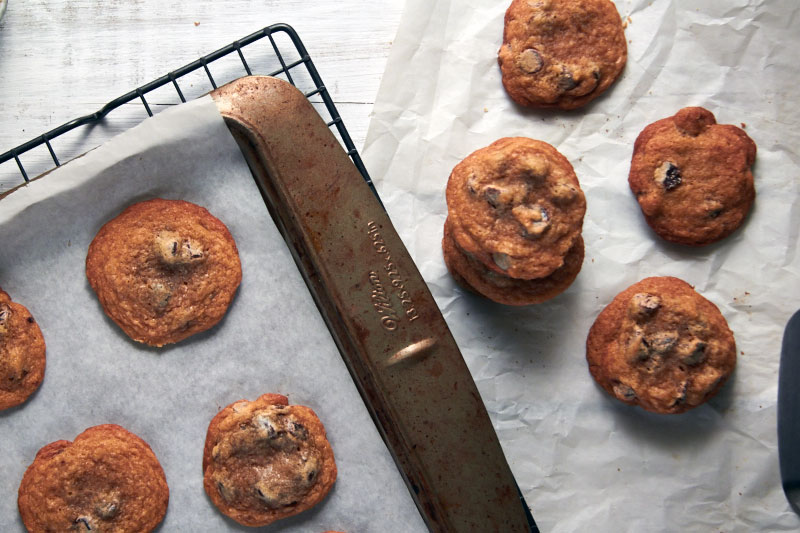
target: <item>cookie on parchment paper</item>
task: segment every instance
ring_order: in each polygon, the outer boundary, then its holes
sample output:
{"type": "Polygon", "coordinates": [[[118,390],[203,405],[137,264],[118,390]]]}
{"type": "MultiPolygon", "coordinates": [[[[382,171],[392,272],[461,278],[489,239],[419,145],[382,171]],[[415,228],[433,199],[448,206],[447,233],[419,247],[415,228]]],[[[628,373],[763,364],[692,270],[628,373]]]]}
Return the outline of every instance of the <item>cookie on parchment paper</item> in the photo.
{"type": "Polygon", "coordinates": [[[581,269],[584,256],[584,239],[579,238],[565,256],[563,265],[545,277],[533,279],[517,279],[498,274],[459,248],[452,237],[448,223],[446,221],[442,246],[446,265],[451,274],[459,284],[496,302],[508,305],[527,305],[541,303],[557,296],[569,287],[575,279],[581,269]]]}
{"type": "Polygon", "coordinates": [[[107,424],[89,428],[75,438],[73,442],[62,440],[43,446],[24,474],[18,493],[18,507],[23,523],[30,533],[42,533],[56,531],[113,531],[119,533],[146,533],[152,531],[163,520],[168,505],[169,491],[163,469],[148,444],[137,436],[118,425],[107,424]]]}
{"type": "Polygon", "coordinates": [[[236,245],[226,226],[203,207],[180,200],[155,199],[132,205],[102,227],[90,245],[86,261],[86,273],[90,284],[95,291],[105,312],[132,339],[155,347],[178,342],[194,334],[211,328],[221,320],[231,303],[242,278],[241,265],[236,245]]]}
{"type": "Polygon", "coordinates": [[[503,43],[498,53],[503,85],[513,100],[521,105],[535,107],[553,107],[567,110],[583,106],[603,93],[621,74],[627,60],[627,46],[621,19],[614,4],[609,0],[513,0],[505,14],[503,43]]]}
{"type": "Polygon", "coordinates": [[[21,304],[12,301],[9,295],[0,288],[0,410],[16,406],[22,403],[36,391],[43,381],[46,364],[46,346],[41,330],[29,310],[21,304]]]}
{"type": "Polygon", "coordinates": [[[736,362],[736,349],[733,333],[717,307],[698,293],[686,282],[674,277],[650,277],[636,283],[619,293],[597,317],[587,337],[586,355],[591,376],[611,395],[625,403],[640,406],[649,411],[666,414],[681,413],[701,405],[715,395],[733,372],[736,362]]]}
{"type": "Polygon", "coordinates": [[[321,502],[332,488],[337,476],[337,470],[332,449],[327,439],[325,428],[312,409],[304,406],[289,405],[286,397],[278,394],[264,394],[254,401],[241,400],[226,406],[212,420],[208,428],[203,457],[204,488],[210,499],[221,512],[241,524],[248,526],[262,526],[307,510],[321,502]]]}
{"type": "Polygon", "coordinates": [[[756,145],[744,131],[737,126],[717,124],[713,113],[701,107],[686,107],[672,116],[648,125],[639,135],[635,143],[629,175],[629,185],[639,204],[648,225],[660,236],[668,241],[685,245],[700,246],[713,243],[729,235],[742,224],[754,201],[755,195],[754,180],[751,168],[755,161],[756,145]]]}
{"type": "Polygon", "coordinates": [[[514,305],[539,303],[560,293],[571,284],[581,267],[583,256],[582,226],[586,208],[585,198],[571,164],[552,146],[544,142],[523,137],[501,139],[469,155],[454,168],[449,178],[446,190],[448,212],[442,244],[446,262],[455,279],[493,300],[514,305]]]}

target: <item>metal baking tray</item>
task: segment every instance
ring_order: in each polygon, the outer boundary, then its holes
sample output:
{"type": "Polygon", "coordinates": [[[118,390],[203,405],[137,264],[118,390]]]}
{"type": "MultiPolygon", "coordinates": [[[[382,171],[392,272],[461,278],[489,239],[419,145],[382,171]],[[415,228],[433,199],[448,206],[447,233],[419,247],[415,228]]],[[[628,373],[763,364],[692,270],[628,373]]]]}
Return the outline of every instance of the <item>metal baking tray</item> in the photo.
{"type": "Polygon", "coordinates": [[[139,99],[152,117],[146,94],[170,83],[185,102],[178,80],[187,74],[203,68],[213,87],[211,95],[243,153],[268,209],[287,243],[369,411],[396,462],[428,527],[433,531],[536,531],[535,523],[513,479],[483,403],[460,352],[432,296],[386,214],[364,166],[325,87],[297,34],[285,24],[270,26],[114,100],[97,112],[63,125],[1,155],[0,164],[14,160],[25,183],[31,180],[19,156],[44,145],[56,166],[61,165],[52,142],[69,130],[94,123],[124,104],[139,99]],[[266,76],[253,76],[242,49],[263,38],[268,38],[282,67],[266,76]],[[217,88],[208,64],[234,52],[240,58],[247,75],[217,88]],[[273,37],[277,31],[288,34],[301,59],[287,64],[273,37]],[[317,88],[301,93],[294,85],[292,69],[303,65],[317,88]],[[332,120],[324,121],[308,98],[319,95],[332,120]]]}

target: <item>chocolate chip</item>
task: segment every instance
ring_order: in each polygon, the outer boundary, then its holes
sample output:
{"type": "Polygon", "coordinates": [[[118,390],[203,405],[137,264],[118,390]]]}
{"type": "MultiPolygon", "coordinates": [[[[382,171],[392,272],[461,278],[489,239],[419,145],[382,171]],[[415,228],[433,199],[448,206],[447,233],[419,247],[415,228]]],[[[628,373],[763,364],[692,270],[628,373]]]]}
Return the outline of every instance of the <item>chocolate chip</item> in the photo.
{"type": "Polygon", "coordinates": [[[676,345],[678,338],[677,332],[671,331],[665,332],[658,332],[647,337],[646,343],[652,353],[657,354],[664,354],[671,350],[676,345]]]}
{"type": "Polygon", "coordinates": [[[621,382],[614,383],[613,390],[614,394],[619,398],[626,401],[633,401],[637,397],[635,392],[633,388],[621,382]]]}
{"type": "Polygon", "coordinates": [[[10,308],[4,305],[0,305],[0,336],[4,335],[8,332],[8,328],[11,312],[10,308]]]}
{"type": "Polygon", "coordinates": [[[722,209],[715,209],[709,212],[709,217],[713,219],[715,219],[722,213],[722,209]]]}
{"type": "Polygon", "coordinates": [[[292,435],[300,440],[307,440],[308,436],[308,432],[306,428],[301,424],[297,422],[291,422],[289,427],[289,431],[291,435],[292,435]]]}
{"type": "Polygon", "coordinates": [[[639,320],[646,320],[653,316],[660,307],[661,305],[661,300],[658,296],[647,293],[636,293],[632,299],[629,308],[629,314],[633,317],[639,320]]]}
{"type": "Polygon", "coordinates": [[[499,202],[500,190],[496,188],[492,187],[487,187],[484,191],[484,195],[487,201],[493,208],[497,208],[500,204],[499,202]]]}
{"type": "Polygon", "coordinates": [[[663,186],[667,191],[672,190],[681,184],[682,180],[682,175],[680,170],[676,165],[668,161],[662,164],[655,172],[654,176],[655,180],[663,186]]]}
{"type": "Polygon", "coordinates": [[[35,321],[33,317],[32,316],[28,316],[26,320],[27,320],[28,323],[34,323],[35,321]]]}
{"type": "Polygon", "coordinates": [[[538,237],[550,228],[550,216],[548,211],[544,207],[537,205],[518,205],[512,209],[512,214],[519,224],[523,226],[523,237],[538,237]]]}
{"type": "Polygon", "coordinates": [[[254,488],[256,496],[269,508],[276,508],[282,505],[285,505],[286,496],[273,489],[266,480],[260,480],[255,486],[254,488]]]}
{"type": "Polygon", "coordinates": [[[576,88],[579,84],[574,78],[571,72],[566,69],[567,68],[562,68],[562,71],[559,75],[557,83],[557,87],[560,92],[566,92],[576,88]]]}
{"type": "MultiPolygon", "coordinates": [[[[93,529],[91,526],[89,519],[85,517],[77,517],[73,523],[77,525],[78,524],[82,524],[86,529],[84,530],[88,531],[92,531],[93,529]]],[[[79,527],[80,531],[84,529],[79,527]]]]}
{"type": "Polygon", "coordinates": [[[695,339],[684,351],[681,360],[685,365],[693,366],[701,363],[705,360],[706,356],[707,343],[703,341],[695,339]]]}
{"type": "Polygon", "coordinates": [[[279,429],[273,419],[267,415],[263,414],[260,414],[255,417],[255,421],[258,427],[259,427],[266,431],[266,437],[271,440],[277,438],[280,434],[284,432],[279,429]]]}
{"type": "Polygon", "coordinates": [[[534,74],[542,69],[544,62],[539,52],[533,48],[529,48],[520,53],[517,59],[517,64],[521,70],[529,74],[534,74]]]}
{"type": "Polygon", "coordinates": [[[233,497],[232,491],[224,484],[218,480],[216,483],[217,490],[221,497],[227,502],[232,501],[233,497]]]}
{"type": "Polygon", "coordinates": [[[119,507],[116,502],[105,502],[95,507],[95,511],[98,516],[103,519],[110,519],[114,517],[118,513],[119,507]]]}
{"type": "Polygon", "coordinates": [[[497,266],[503,270],[508,270],[511,265],[511,260],[509,255],[501,252],[494,252],[492,255],[492,259],[497,266]]]}
{"type": "Polygon", "coordinates": [[[172,268],[176,268],[188,265],[197,262],[204,257],[204,252],[202,246],[197,242],[190,238],[182,238],[177,232],[171,231],[161,231],[155,236],[154,243],[154,248],[158,259],[166,266],[172,268]]]}
{"type": "Polygon", "coordinates": [[[515,182],[502,184],[496,183],[487,186],[483,188],[482,193],[487,202],[495,209],[504,209],[517,204],[523,201],[528,192],[528,187],[527,183],[517,181],[515,182]]]}
{"type": "Polygon", "coordinates": [[[164,310],[168,305],[172,295],[173,291],[171,287],[161,282],[152,282],[150,286],[152,302],[157,310],[164,310]]]}

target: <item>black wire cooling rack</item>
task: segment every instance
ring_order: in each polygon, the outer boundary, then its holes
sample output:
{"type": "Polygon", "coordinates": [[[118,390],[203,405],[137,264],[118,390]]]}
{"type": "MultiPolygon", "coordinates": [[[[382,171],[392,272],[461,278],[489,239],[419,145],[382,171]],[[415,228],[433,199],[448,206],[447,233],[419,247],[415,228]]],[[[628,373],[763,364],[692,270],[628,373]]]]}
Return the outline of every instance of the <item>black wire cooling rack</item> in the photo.
{"type": "MultiPolygon", "coordinates": [[[[197,72],[204,72],[207,79],[213,89],[243,75],[261,74],[283,78],[302,91],[312,103],[323,104],[330,118],[327,122],[329,128],[334,128],[347,153],[368,184],[373,187],[370,177],[324,84],[309,55],[295,30],[287,24],[273,24],[234,42],[133,90],[109,102],[96,112],[70,121],[30,140],[0,155],[0,169],[4,163],[16,162],[20,177],[20,184],[28,182],[31,178],[20,156],[45,145],[55,168],[62,164],[53,145],[53,141],[76,129],[90,127],[99,123],[113,111],[137,100],[141,102],[148,116],[153,116],[154,112],[146,97],[164,87],[172,86],[181,102],[186,102],[185,90],[180,85],[197,72]],[[229,63],[222,75],[212,76],[210,65],[227,57],[237,57],[241,64],[232,70],[229,63]],[[257,51],[258,64],[278,67],[273,69],[255,68],[245,58],[245,48],[249,53],[257,51]],[[263,44],[265,38],[271,47],[259,47],[257,43],[263,44]],[[281,36],[288,37],[290,45],[285,43],[281,36]]],[[[85,146],[83,152],[94,146],[85,146]]]]}

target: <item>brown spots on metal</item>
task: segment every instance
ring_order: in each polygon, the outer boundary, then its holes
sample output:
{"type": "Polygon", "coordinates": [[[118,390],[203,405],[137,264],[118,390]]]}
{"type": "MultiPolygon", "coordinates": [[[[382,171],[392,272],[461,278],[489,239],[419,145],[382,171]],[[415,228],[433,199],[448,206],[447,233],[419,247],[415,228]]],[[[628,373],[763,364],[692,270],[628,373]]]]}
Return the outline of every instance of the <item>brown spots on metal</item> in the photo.
{"type": "Polygon", "coordinates": [[[437,378],[441,376],[444,371],[444,367],[440,361],[435,361],[428,370],[428,373],[432,376],[437,378]]]}

